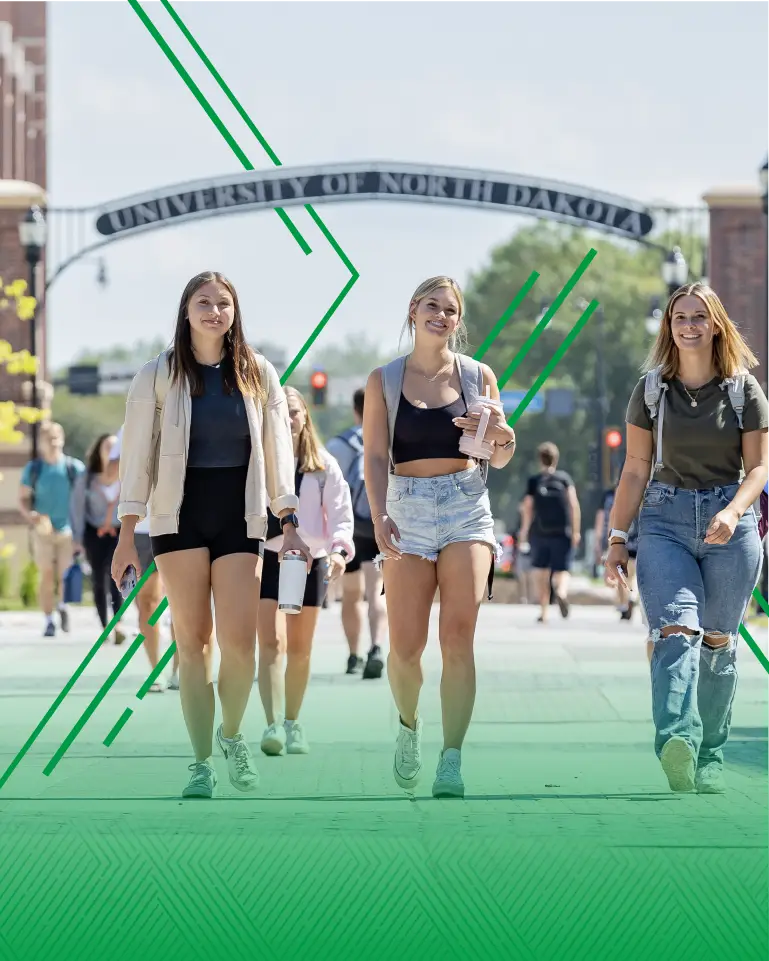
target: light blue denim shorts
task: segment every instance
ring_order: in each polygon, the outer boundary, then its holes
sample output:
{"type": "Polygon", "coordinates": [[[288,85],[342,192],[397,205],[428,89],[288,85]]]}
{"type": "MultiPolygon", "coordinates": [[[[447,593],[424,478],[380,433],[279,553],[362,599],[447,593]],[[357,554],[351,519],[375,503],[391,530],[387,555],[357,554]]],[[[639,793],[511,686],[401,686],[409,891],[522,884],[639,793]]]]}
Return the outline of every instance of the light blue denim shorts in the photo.
{"type": "Polygon", "coordinates": [[[496,541],[488,491],[479,468],[474,466],[462,472],[427,478],[415,478],[390,474],[386,502],[387,513],[398,529],[401,540],[396,544],[402,553],[418,556],[436,562],[442,550],[450,544],[461,542],[480,542],[488,544],[496,561],[501,555],[501,548],[496,541]]]}

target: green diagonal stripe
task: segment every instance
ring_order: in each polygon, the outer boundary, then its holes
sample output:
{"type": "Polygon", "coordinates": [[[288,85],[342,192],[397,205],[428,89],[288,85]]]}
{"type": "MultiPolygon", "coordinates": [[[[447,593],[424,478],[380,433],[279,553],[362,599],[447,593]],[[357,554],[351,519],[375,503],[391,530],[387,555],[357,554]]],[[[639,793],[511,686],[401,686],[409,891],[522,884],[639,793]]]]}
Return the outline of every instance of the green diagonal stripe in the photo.
{"type": "Polygon", "coordinates": [[[523,360],[545,329],[588,268],[597,254],[596,250],[591,248],[550,306],[541,320],[534,329],[511,362],[498,379],[500,388],[508,382],[523,360]]]}
{"type": "Polygon", "coordinates": [[[160,676],[169,662],[171,661],[176,650],[176,644],[172,642],[155,667],[151,672],[139,690],[136,695],[137,699],[142,700],[149,690],[151,686],[160,676]]]}
{"type": "Polygon", "coordinates": [[[508,422],[511,426],[515,424],[563,357],[575,339],[586,324],[598,306],[598,301],[593,300],[588,306],[572,329],[557,350],[540,375],[508,419],[508,422]]]}
{"type": "MultiPolygon", "coordinates": [[[[254,170],[255,168],[213,108],[174,53],[154,24],[144,11],[137,0],[127,0],[132,8],[187,86],[242,164],[246,170],[254,170]]],[[[283,208],[275,208],[276,212],[289,230],[306,255],[312,252],[308,244],[283,208]]],[[[171,5],[167,3],[163,5],[171,12],[171,5]]]]}
{"type": "Polygon", "coordinates": [[[480,361],[502,331],[511,320],[515,312],[533,287],[540,275],[537,271],[533,271],[509,306],[494,326],[474,355],[474,359],[480,361]]]}
{"type": "Polygon", "coordinates": [[[757,602],[767,616],[769,616],[769,604],[765,598],[762,595],[758,588],[755,588],[752,595],[754,600],[757,602]]]}
{"type": "MultiPolygon", "coordinates": [[[[45,768],[43,773],[48,776],[52,773],[56,766],[106,695],[111,687],[135,654],[141,647],[144,641],[144,636],[140,633],[136,637],[123,656],[68,734],[45,768]]],[[[149,620],[151,624],[155,624],[167,605],[167,600],[165,597],[158,606],[149,620]]],[[[142,581],[147,577],[146,573],[142,581]]]]}
{"type": "Polygon", "coordinates": [[[103,742],[106,747],[110,747],[124,726],[130,718],[133,712],[132,708],[126,708],[125,710],[117,722],[113,727],[103,742]]]}
{"type": "Polygon", "coordinates": [[[14,771],[48,723],[53,715],[78,681],[104,642],[112,632],[141,589],[144,583],[155,570],[154,560],[147,570],[138,581],[137,585],[114,616],[71,677],[28,739],[0,778],[0,790],[14,771]]]}
{"type": "Polygon", "coordinates": [[[764,668],[769,674],[769,660],[761,649],[748,630],[745,624],[741,624],[739,630],[740,635],[741,635],[764,668]]]}

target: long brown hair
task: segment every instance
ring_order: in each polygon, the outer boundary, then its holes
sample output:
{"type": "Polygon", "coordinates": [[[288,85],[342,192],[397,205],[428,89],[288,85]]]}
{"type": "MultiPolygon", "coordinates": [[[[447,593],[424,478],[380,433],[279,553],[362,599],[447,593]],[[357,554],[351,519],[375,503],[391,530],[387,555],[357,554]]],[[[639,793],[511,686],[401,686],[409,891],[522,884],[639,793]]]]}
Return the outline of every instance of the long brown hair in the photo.
{"type": "Polygon", "coordinates": [[[256,354],[245,339],[239,302],[234,286],[223,274],[215,271],[205,271],[193,277],[187,284],[182,294],[177,315],[173,346],[168,359],[170,373],[174,383],[185,376],[191,396],[201,396],[204,392],[204,382],[192,349],[191,330],[188,315],[188,306],[195,293],[205,284],[214,282],[226,287],[233,300],[234,312],[233,324],[224,337],[224,357],[222,361],[223,384],[226,392],[231,393],[236,387],[243,394],[249,394],[263,400],[264,387],[261,382],[256,354]]]}
{"type": "Polygon", "coordinates": [[[288,398],[294,398],[299,401],[305,416],[305,424],[298,438],[297,451],[298,466],[301,473],[309,473],[326,470],[320,451],[321,445],[308,406],[304,397],[296,388],[288,386],[283,389],[288,398]]]}
{"type": "Polygon", "coordinates": [[[669,378],[677,375],[679,367],[679,353],[672,335],[672,317],[675,304],[680,297],[690,295],[696,296],[702,300],[714,325],[714,335],[712,343],[713,360],[718,376],[724,378],[731,377],[741,370],[746,370],[758,365],[759,361],[745,341],[736,325],[729,317],[720,299],[712,288],[702,283],[698,282],[681,286],[670,298],[664,313],[656,340],[643,367],[643,371],[647,372],[658,366],[662,367],[662,378],[669,378]]]}
{"type": "Polygon", "coordinates": [[[94,475],[101,474],[104,468],[101,455],[101,448],[105,440],[113,436],[111,433],[105,433],[98,436],[89,449],[86,456],[86,470],[88,474],[94,475]]]}

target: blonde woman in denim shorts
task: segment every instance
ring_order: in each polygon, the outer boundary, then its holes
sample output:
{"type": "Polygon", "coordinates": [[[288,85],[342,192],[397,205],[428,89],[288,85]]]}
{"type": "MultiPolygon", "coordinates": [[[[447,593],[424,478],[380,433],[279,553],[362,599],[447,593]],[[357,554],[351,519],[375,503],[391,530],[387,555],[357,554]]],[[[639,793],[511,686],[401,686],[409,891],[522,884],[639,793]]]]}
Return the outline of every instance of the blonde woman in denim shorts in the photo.
{"type": "MultiPolygon", "coordinates": [[[[421,656],[426,646],[431,609],[437,589],[440,594],[439,634],[443,663],[441,686],[443,741],[432,791],[434,797],[464,797],[460,752],[472,715],[476,690],[473,644],[478,611],[491,576],[497,549],[484,469],[458,449],[463,433],[475,435],[479,416],[467,409],[488,387],[491,398],[500,397],[492,370],[455,351],[462,346],[464,302],[460,287],[448,277],[434,277],[420,285],[410,300],[407,324],[414,341],[411,353],[370,374],[366,390],[363,421],[365,481],[382,565],[390,635],[388,678],[400,719],[393,770],[396,783],[405,790],[414,790],[422,770],[422,719],[417,706],[422,682],[421,656]]],[[[499,469],[510,463],[516,440],[500,409],[493,413],[484,436],[495,444],[490,464],[499,469]]]]}

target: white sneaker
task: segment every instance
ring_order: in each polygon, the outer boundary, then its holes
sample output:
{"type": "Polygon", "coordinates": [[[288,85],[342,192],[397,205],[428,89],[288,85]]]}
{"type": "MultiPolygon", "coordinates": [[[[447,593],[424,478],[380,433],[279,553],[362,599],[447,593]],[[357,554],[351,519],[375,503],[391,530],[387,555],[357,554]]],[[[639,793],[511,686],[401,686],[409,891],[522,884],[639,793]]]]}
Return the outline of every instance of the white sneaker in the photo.
{"type": "Polygon", "coordinates": [[[179,677],[178,672],[174,672],[168,681],[168,685],[167,686],[169,690],[179,690],[179,677]]]}
{"type": "Polygon", "coordinates": [[[276,722],[268,726],[262,737],[261,744],[261,749],[264,754],[270,756],[281,756],[285,754],[286,744],[286,731],[282,723],[276,722]]]}
{"type": "Polygon", "coordinates": [[[161,673],[158,677],[149,688],[149,693],[164,693],[168,686],[167,682],[164,676],[161,673]]]}
{"type": "Polygon", "coordinates": [[[259,775],[256,769],[251,751],[243,735],[239,733],[232,738],[224,738],[221,724],[216,733],[217,742],[227,761],[229,778],[231,784],[238,790],[245,793],[251,792],[257,789],[259,782],[259,775]]]}
{"type": "Polygon", "coordinates": [[[456,749],[447,749],[440,754],[439,760],[432,792],[434,798],[464,798],[464,784],[460,773],[461,763],[461,752],[456,749]]]}
{"type": "Polygon", "coordinates": [[[417,783],[422,769],[421,747],[422,725],[421,717],[417,717],[415,730],[410,729],[399,720],[399,728],[393,767],[393,773],[397,784],[405,790],[413,790],[417,783]]]}
{"type": "Polygon", "coordinates": [[[308,754],[310,749],[302,725],[297,721],[286,721],[285,725],[287,749],[287,754],[308,754]]]}

